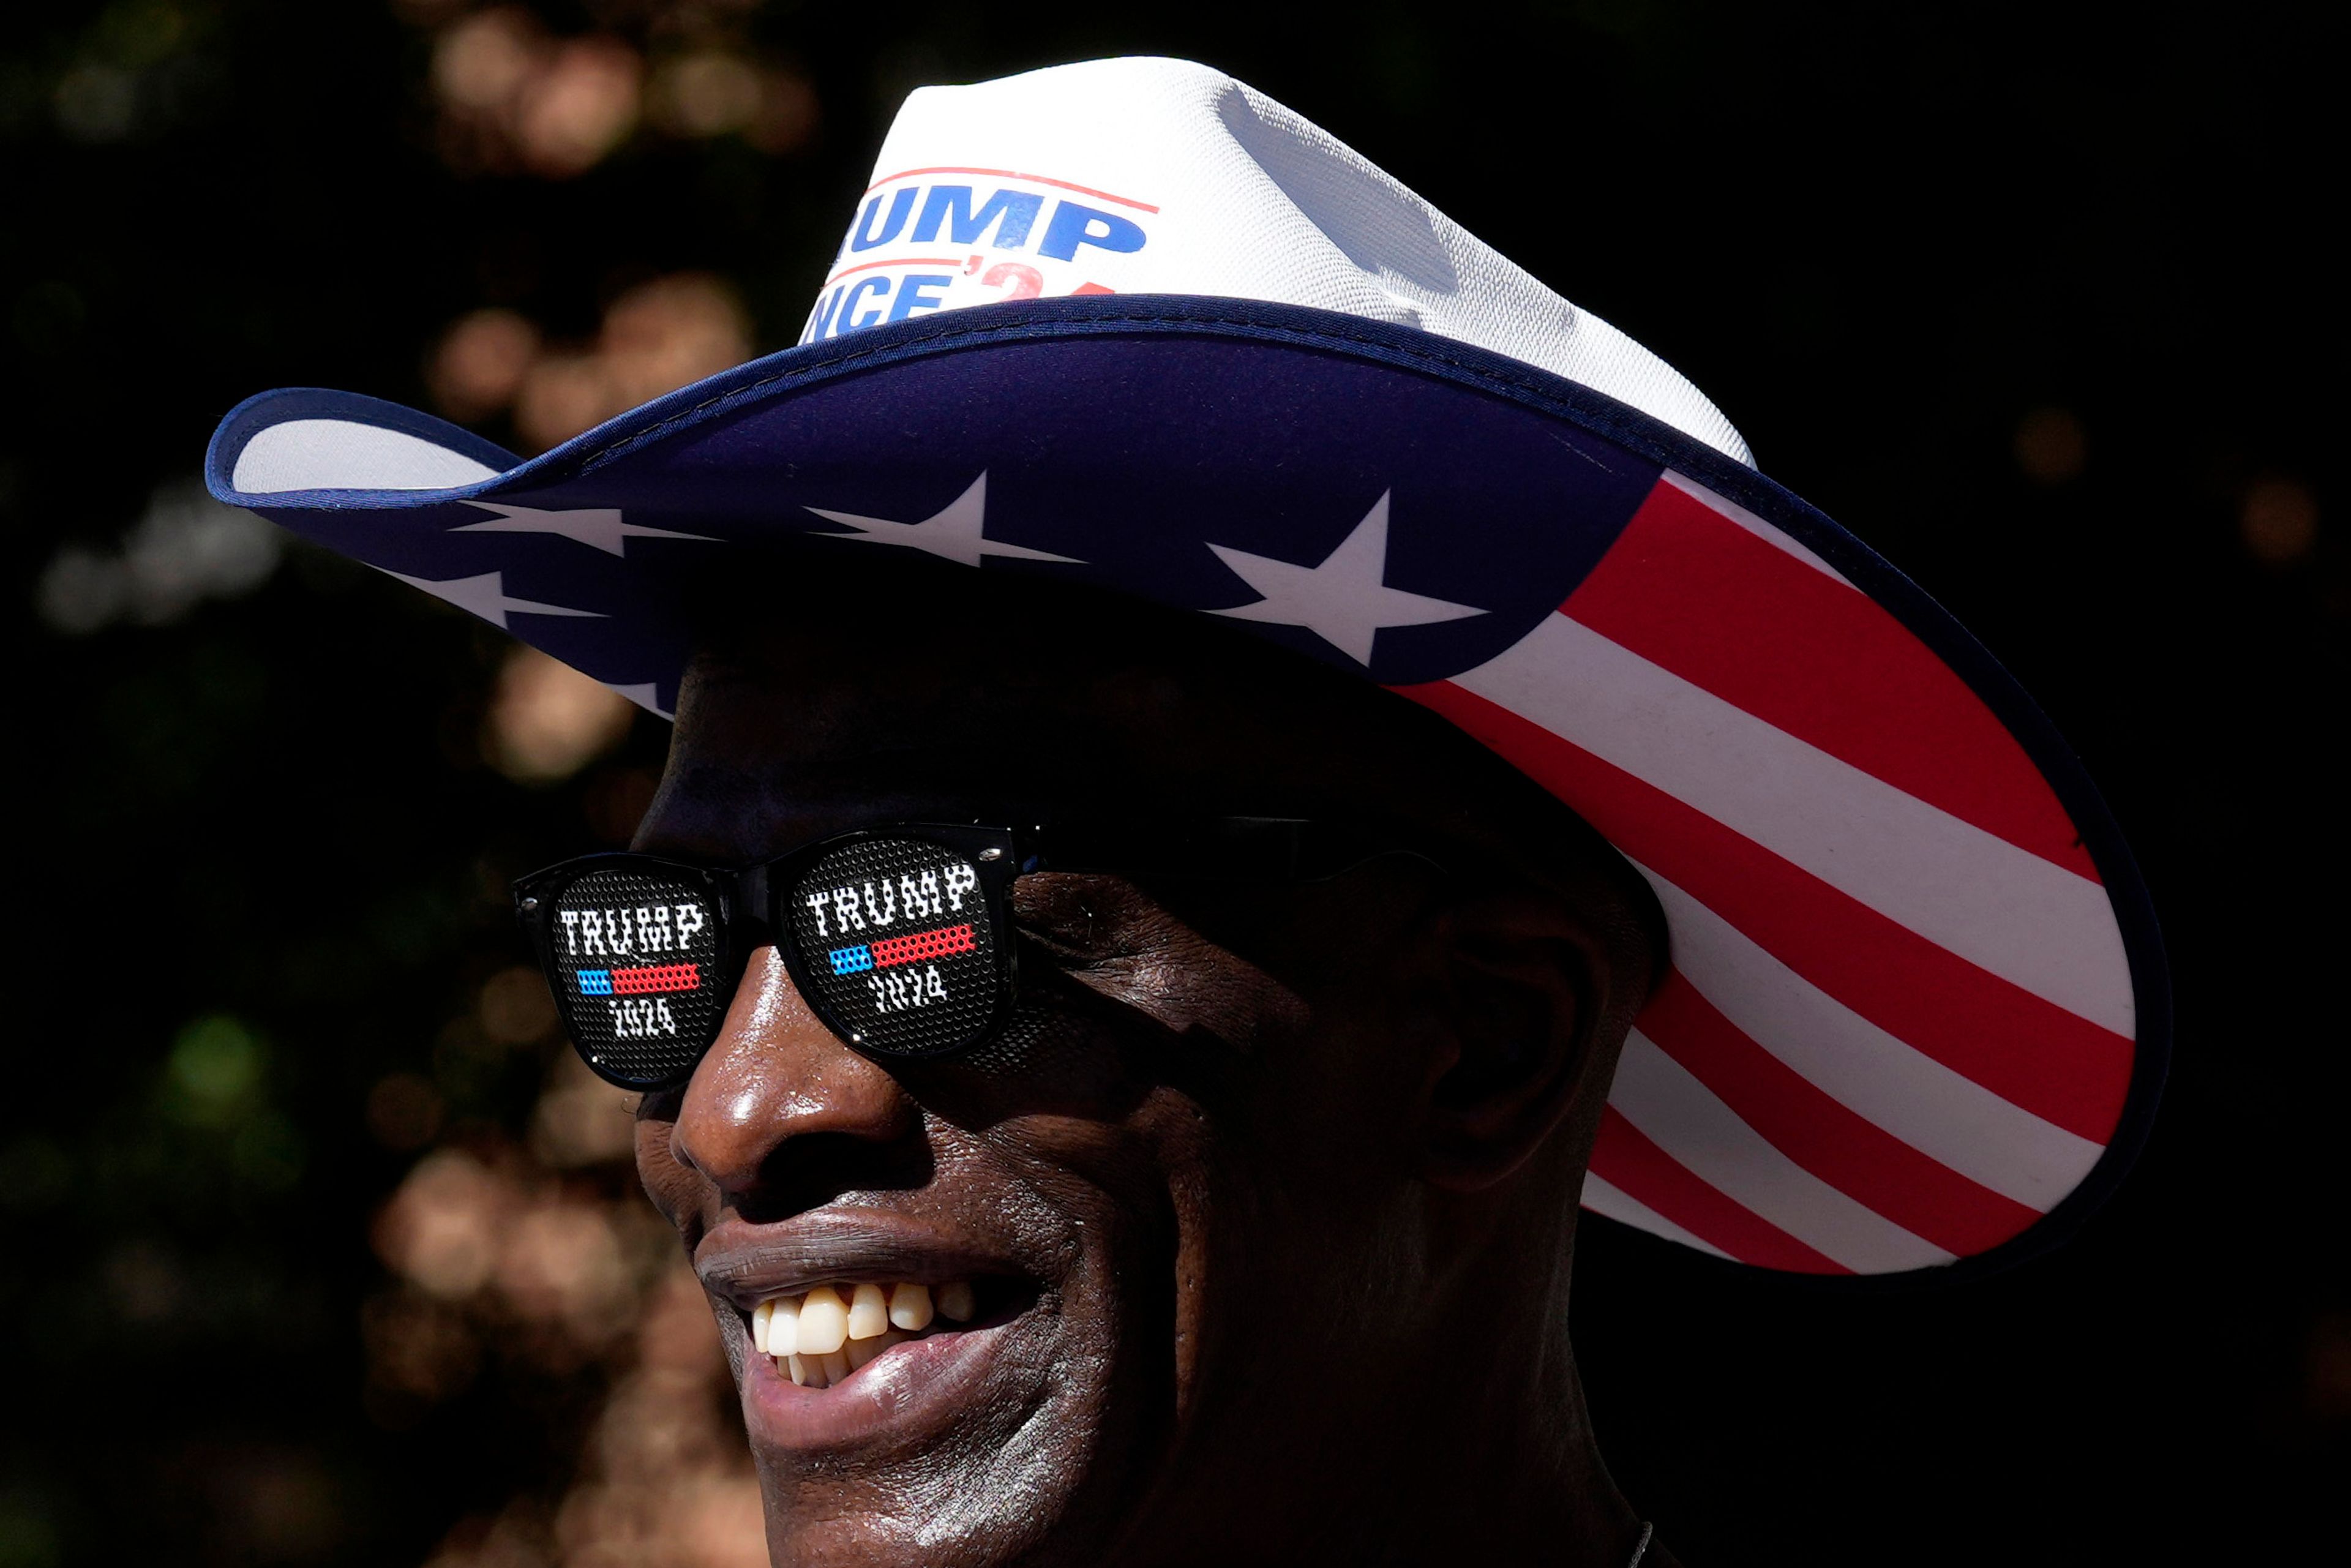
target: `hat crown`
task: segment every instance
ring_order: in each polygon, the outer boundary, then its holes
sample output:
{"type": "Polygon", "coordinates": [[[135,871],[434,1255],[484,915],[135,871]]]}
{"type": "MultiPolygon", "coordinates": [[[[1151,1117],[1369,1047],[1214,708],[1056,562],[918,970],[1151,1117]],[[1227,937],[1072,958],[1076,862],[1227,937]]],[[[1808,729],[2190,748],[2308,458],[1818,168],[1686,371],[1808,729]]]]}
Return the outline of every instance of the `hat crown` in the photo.
{"type": "Polygon", "coordinates": [[[1161,294],[1240,298],[1311,307],[1424,330],[1510,356],[1612,396],[1746,464],[1752,456],[1732,424],[1687,379],[1618,329],[1565,300],[1345,144],[1289,109],[1220,71],[1180,59],[1125,57],[1061,66],[975,85],[918,89],[902,106],[799,340],[805,343],[932,312],[1019,298],[1087,294],[1161,294]]]}

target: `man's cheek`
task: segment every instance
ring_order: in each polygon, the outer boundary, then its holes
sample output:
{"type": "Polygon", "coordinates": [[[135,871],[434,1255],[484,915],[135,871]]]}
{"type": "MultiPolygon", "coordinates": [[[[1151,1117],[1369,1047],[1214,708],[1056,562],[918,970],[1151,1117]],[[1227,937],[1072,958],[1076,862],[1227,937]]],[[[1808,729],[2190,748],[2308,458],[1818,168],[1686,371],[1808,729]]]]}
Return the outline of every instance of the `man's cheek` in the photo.
{"type": "Polygon", "coordinates": [[[1100,995],[1153,1019],[1163,1029],[1175,1035],[1205,1034],[1247,1053],[1305,1027],[1311,1013],[1304,999],[1263,969],[1214,943],[1172,917],[1161,914],[1140,931],[1128,954],[1081,978],[1100,995]]]}
{"type": "Polygon", "coordinates": [[[656,1209],[679,1228],[690,1247],[700,1226],[704,1183],[701,1177],[674,1156],[673,1136],[674,1122],[667,1118],[641,1113],[634,1126],[634,1156],[641,1185],[656,1209]]]}

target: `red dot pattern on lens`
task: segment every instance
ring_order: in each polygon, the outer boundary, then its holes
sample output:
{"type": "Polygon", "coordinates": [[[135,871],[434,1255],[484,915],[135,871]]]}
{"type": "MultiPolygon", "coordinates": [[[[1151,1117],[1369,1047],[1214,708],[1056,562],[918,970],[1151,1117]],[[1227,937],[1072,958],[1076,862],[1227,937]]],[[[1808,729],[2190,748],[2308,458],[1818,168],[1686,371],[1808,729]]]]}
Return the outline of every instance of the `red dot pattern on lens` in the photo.
{"type": "Polygon", "coordinates": [[[870,944],[874,966],[879,968],[975,951],[973,927],[969,924],[914,933],[870,944]]]}
{"type": "Polygon", "coordinates": [[[698,964],[684,964],[615,969],[610,973],[613,995],[634,995],[696,989],[699,986],[698,964]]]}

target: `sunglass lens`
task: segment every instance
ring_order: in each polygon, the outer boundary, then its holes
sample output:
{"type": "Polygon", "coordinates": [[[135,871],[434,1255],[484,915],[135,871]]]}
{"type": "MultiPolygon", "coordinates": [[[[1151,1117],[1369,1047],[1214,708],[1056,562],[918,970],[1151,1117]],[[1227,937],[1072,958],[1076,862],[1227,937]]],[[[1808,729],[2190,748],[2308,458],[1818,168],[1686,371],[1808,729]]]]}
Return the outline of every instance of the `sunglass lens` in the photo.
{"type": "Polygon", "coordinates": [[[605,868],[579,876],[557,894],[548,925],[552,957],[550,978],[570,1037],[590,1067],[611,1082],[632,1088],[652,1088],[684,1078],[716,1037],[726,1012],[718,913],[706,889],[693,880],[652,870],[605,868]]]}
{"type": "Polygon", "coordinates": [[[977,869],[964,854],[930,841],[903,836],[858,839],[821,857],[791,891],[787,914],[811,998],[831,1026],[859,1048],[884,1054],[934,1055],[969,1044],[991,1021],[999,1001],[999,938],[977,869]]]}

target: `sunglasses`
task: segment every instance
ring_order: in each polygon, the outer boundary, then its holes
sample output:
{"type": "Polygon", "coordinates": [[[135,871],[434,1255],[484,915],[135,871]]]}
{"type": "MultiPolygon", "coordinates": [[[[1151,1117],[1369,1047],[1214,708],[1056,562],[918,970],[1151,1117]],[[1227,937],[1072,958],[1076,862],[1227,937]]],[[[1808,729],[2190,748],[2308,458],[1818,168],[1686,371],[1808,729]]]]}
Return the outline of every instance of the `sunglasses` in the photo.
{"type": "Polygon", "coordinates": [[[716,869],[641,853],[603,853],[564,862],[515,883],[516,909],[533,942],[569,1037],[592,1071],[623,1089],[655,1090],[683,1084],[718,1034],[750,953],[772,944],[816,1018],[849,1046],[879,1058],[935,1059],[971,1049],[999,1029],[1019,997],[1018,947],[1008,916],[1010,891],[1017,877],[1046,871],[1113,873],[1132,876],[1295,882],[1329,879],[1381,854],[1422,852],[1355,828],[1298,818],[1227,817],[1141,830],[1077,823],[1024,829],[907,822],[841,833],[747,867],[716,869]]]}

